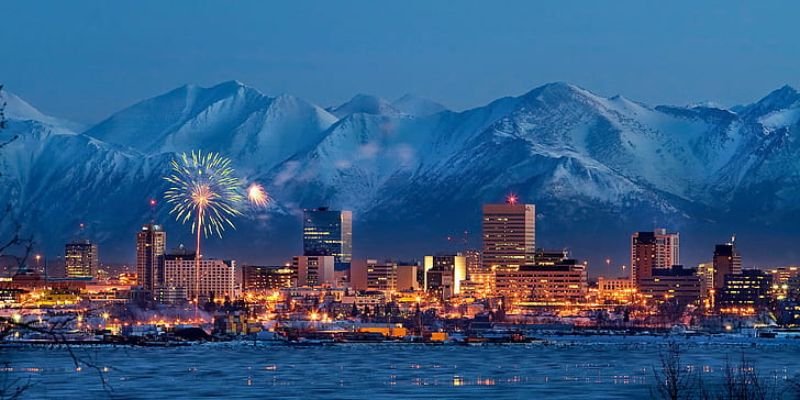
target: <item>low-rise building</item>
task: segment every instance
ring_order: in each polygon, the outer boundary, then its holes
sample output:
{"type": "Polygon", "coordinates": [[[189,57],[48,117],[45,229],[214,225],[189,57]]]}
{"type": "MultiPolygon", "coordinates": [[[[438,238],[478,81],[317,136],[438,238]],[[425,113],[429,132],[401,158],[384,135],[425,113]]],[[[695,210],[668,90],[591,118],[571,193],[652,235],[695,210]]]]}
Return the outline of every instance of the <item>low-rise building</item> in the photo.
{"type": "Polygon", "coordinates": [[[334,256],[294,256],[291,267],[294,281],[298,287],[335,286],[336,282],[334,271],[335,261],[334,256]]]}
{"type": "Polygon", "coordinates": [[[293,270],[287,266],[267,266],[245,265],[242,269],[242,275],[243,289],[246,291],[271,291],[293,286],[293,270]]]}
{"type": "Polygon", "coordinates": [[[639,293],[645,298],[658,303],[669,301],[685,305],[690,304],[698,303],[702,296],[704,283],[701,277],[697,274],[697,270],[693,268],[685,268],[680,265],[676,265],[669,268],[665,268],[653,269],[651,277],[641,278],[639,285],[639,293]]]}
{"type": "Polygon", "coordinates": [[[497,294],[507,298],[512,302],[527,301],[533,301],[559,303],[576,303],[585,301],[588,290],[588,280],[586,266],[574,260],[563,260],[560,265],[549,265],[541,266],[537,265],[520,267],[518,271],[508,270],[496,270],[496,290],[497,294]]]}
{"type": "Polygon", "coordinates": [[[718,292],[717,306],[722,313],[739,314],[747,314],[754,313],[768,305],[771,300],[772,276],[764,271],[757,269],[747,269],[738,274],[729,274],[725,275],[723,288],[718,292]]]}

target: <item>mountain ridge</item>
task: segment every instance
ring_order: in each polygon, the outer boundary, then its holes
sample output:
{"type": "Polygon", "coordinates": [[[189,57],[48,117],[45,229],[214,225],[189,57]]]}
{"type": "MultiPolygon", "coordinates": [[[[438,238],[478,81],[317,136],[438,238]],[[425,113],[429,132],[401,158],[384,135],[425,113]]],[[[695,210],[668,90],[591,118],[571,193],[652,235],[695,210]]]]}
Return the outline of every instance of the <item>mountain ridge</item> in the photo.
{"type": "MultiPolygon", "coordinates": [[[[736,110],[701,106],[652,106],[617,95],[607,98],[566,82],[547,83],[516,97],[504,97],[482,106],[458,112],[426,106],[422,112],[409,113],[378,97],[354,98],[338,116],[310,102],[288,95],[268,96],[235,80],[206,88],[189,84],[127,107],[79,134],[38,112],[9,112],[10,126],[2,135],[21,134],[20,140],[2,153],[3,180],[13,189],[0,199],[27,211],[20,215],[48,217],[54,221],[41,235],[61,244],[69,238],[77,220],[95,221],[97,238],[113,253],[129,259],[130,231],[147,218],[146,198],[160,196],[168,161],[177,152],[201,148],[220,152],[233,158],[235,167],[244,177],[264,183],[277,203],[272,210],[250,215],[234,238],[264,244],[262,250],[235,249],[257,260],[259,252],[286,258],[285,249],[296,248],[299,209],[325,205],[355,210],[359,229],[364,232],[362,252],[376,257],[395,254],[388,243],[397,243],[399,232],[421,231],[418,251],[437,251],[433,237],[446,236],[451,229],[479,231],[479,204],[502,199],[509,190],[537,205],[543,243],[558,247],[569,245],[597,254],[589,236],[605,226],[619,238],[603,240],[604,253],[624,253],[624,237],[650,219],[687,232],[723,232],[749,226],[797,235],[791,226],[800,208],[791,201],[800,195],[800,163],[793,160],[800,151],[800,95],[788,85],[736,110]],[[71,187],[85,188],[91,193],[68,200],[58,216],[44,199],[59,199],[71,187]],[[590,227],[586,234],[574,235],[575,225],[590,227]],[[56,169],[74,171],[61,176],[48,172],[56,169]],[[108,194],[108,200],[91,195],[92,191],[108,194]]],[[[170,231],[180,232],[187,229],[169,221],[170,231]]],[[[169,222],[164,209],[156,217],[169,222]]],[[[48,251],[57,252],[58,245],[48,244],[48,251]]]]}

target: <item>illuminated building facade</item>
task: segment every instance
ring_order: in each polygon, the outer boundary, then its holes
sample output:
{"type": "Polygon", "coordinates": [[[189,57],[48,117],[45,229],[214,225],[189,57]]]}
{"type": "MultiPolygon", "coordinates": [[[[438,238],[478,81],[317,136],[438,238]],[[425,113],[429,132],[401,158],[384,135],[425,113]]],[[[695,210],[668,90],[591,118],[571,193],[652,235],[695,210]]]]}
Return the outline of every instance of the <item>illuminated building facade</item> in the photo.
{"type": "Polygon", "coordinates": [[[396,290],[397,286],[397,264],[389,262],[378,262],[377,260],[370,259],[366,260],[353,260],[351,264],[351,288],[358,290],[375,290],[387,292],[392,292],[396,290]]]}
{"type": "Polygon", "coordinates": [[[634,296],[637,291],[636,287],[631,279],[626,277],[613,279],[598,277],[597,283],[599,300],[603,301],[630,302],[634,300],[634,296]]]}
{"type": "Polygon", "coordinates": [[[472,272],[478,272],[484,269],[481,260],[481,255],[480,251],[476,250],[468,250],[464,252],[466,262],[467,274],[467,279],[472,272]]]}
{"type": "Polygon", "coordinates": [[[344,269],[348,268],[352,258],[352,212],[330,210],[324,206],[316,209],[304,210],[303,256],[334,256],[337,269],[344,269]]]}
{"type": "Polygon", "coordinates": [[[68,243],[65,247],[65,269],[67,278],[92,278],[98,269],[99,265],[98,245],[87,240],[68,243]]]}
{"type": "Polygon", "coordinates": [[[636,232],[631,237],[631,277],[635,284],[639,284],[642,279],[652,277],[654,269],[669,269],[671,266],[680,264],[679,255],[679,248],[680,242],[678,233],[670,233],[663,229],[659,229],[652,232],[636,232]]]}
{"type": "Polygon", "coordinates": [[[293,283],[293,270],[287,266],[267,266],[245,265],[242,269],[242,282],[244,290],[249,291],[268,291],[291,287],[293,283]]]}
{"type": "Polygon", "coordinates": [[[184,252],[180,254],[164,254],[162,264],[164,280],[158,288],[186,289],[187,299],[191,300],[196,298],[203,299],[221,299],[227,296],[233,297],[237,294],[235,290],[235,262],[231,260],[220,260],[200,257],[199,270],[195,271],[195,253],[184,252]]]}
{"type": "Polygon", "coordinates": [[[772,292],[774,297],[778,300],[782,300],[790,297],[791,283],[800,276],[800,268],[793,266],[781,267],[770,269],[769,272],[773,278],[773,283],[772,292]]]}
{"type": "Polygon", "coordinates": [[[700,300],[704,291],[702,278],[697,274],[697,270],[693,268],[684,268],[679,264],[667,269],[654,269],[652,276],[641,279],[638,290],[641,295],[656,302],[672,302],[684,305],[698,303],[700,300]]]}
{"type": "Polygon", "coordinates": [[[518,269],[521,265],[533,265],[535,256],[535,206],[531,204],[517,204],[515,200],[502,204],[484,204],[483,209],[483,216],[482,227],[483,241],[482,262],[485,269],[518,269]]]}
{"type": "Polygon", "coordinates": [[[725,277],[728,275],[739,275],[742,271],[742,265],[741,256],[738,252],[735,246],[735,241],[732,239],[730,243],[716,245],[712,262],[713,266],[712,283],[712,287],[717,291],[723,287],[725,283],[725,277]]]}
{"type": "Polygon", "coordinates": [[[160,258],[165,254],[166,238],[166,233],[160,225],[150,223],[143,226],[137,234],[136,241],[136,269],[138,285],[146,290],[153,291],[157,288],[157,282],[163,281],[164,277],[157,277],[158,272],[163,270],[159,268],[160,258]]]}
{"type": "Polygon", "coordinates": [[[335,286],[336,282],[334,271],[335,260],[335,256],[293,256],[291,267],[295,286],[300,287],[335,286]]]}
{"type": "Polygon", "coordinates": [[[457,253],[456,255],[445,255],[425,256],[423,264],[424,278],[424,287],[427,292],[435,295],[441,299],[445,300],[455,295],[460,294],[462,281],[466,279],[466,257],[457,253]]]}
{"type": "Polygon", "coordinates": [[[742,313],[755,312],[767,306],[771,299],[772,276],[766,272],[758,269],[748,269],[736,274],[727,274],[724,278],[724,285],[718,293],[717,305],[722,313],[742,313]]]}
{"type": "Polygon", "coordinates": [[[496,270],[496,293],[504,297],[513,303],[521,301],[558,302],[565,302],[576,303],[585,301],[588,290],[588,277],[585,265],[573,260],[565,260],[560,265],[532,266],[524,266],[516,270],[496,270]]]}

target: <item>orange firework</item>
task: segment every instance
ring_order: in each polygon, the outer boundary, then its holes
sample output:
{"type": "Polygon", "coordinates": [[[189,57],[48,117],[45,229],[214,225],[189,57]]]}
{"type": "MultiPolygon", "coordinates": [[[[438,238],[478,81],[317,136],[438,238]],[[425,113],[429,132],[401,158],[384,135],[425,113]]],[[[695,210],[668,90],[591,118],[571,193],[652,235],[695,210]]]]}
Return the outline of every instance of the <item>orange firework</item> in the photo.
{"type": "Polygon", "coordinates": [[[258,207],[262,207],[266,206],[269,201],[269,197],[263,186],[257,183],[251,183],[247,189],[247,193],[248,199],[251,203],[258,207]]]}

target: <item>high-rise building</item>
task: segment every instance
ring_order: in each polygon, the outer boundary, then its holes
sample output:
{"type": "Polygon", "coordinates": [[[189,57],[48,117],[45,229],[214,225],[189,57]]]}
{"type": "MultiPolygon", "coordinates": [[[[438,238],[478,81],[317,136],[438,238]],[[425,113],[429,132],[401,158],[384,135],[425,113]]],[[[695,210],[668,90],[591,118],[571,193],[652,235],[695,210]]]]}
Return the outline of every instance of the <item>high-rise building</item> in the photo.
{"type": "Polygon", "coordinates": [[[157,282],[163,282],[164,276],[159,277],[156,275],[164,270],[159,268],[160,258],[165,254],[166,240],[166,233],[160,225],[151,223],[143,226],[137,234],[136,241],[136,268],[138,284],[143,288],[152,292],[157,288],[157,282]]]}
{"type": "MultiPolygon", "coordinates": [[[[222,299],[227,296],[233,297],[237,294],[235,290],[235,260],[223,260],[201,257],[198,268],[196,270],[195,252],[182,252],[175,254],[164,254],[162,265],[164,280],[159,285],[159,290],[168,291],[174,291],[173,289],[184,289],[189,300],[196,299],[222,299]]],[[[183,290],[178,291],[183,294],[183,290]]]]}
{"type": "Polygon", "coordinates": [[[352,258],[352,212],[330,210],[324,206],[316,209],[304,210],[303,256],[334,256],[337,269],[344,269],[348,268],[352,258]]]}
{"type": "Polygon", "coordinates": [[[466,260],[467,276],[468,279],[472,272],[480,272],[483,268],[481,260],[481,255],[480,251],[476,250],[467,250],[464,254],[466,260]]]}
{"type": "Polygon", "coordinates": [[[447,255],[425,256],[423,264],[425,290],[436,295],[442,299],[447,299],[461,292],[461,282],[466,279],[467,268],[465,256],[457,254],[455,255],[447,255]]]}
{"type": "Polygon", "coordinates": [[[668,269],[675,265],[680,265],[679,254],[679,233],[669,233],[664,229],[659,229],[652,232],[637,232],[632,235],[631,240],[631,262],[632,280],[638,285],[642,279],[653,276],[653,270],[658,269],[668,269]]]}
{"type": "Polygon", "coordinates": [[[482,224],[483,244],[482,261],[485,269],[508,269],[513,270],[525,265],[533,265],[535,256],[535,206],[531,204],[517,204],[516,198],[510,197],[506,204],[484,204],[483,209],[483,219],[482,224]]]}
{"type": "Polygon", "coordinates": [[[716,244],[712,263],[713,265],[713,279],[712,286],[716,291],[724,287],[725,275],[737,275],[742,273],[742,267],[741,256],[738,252],[735,246],[735,238],[732,238],[731,242],[724,244],[716,244]]]}
{"type": "Polygon", "coordinates": [[[697,273],[700,277],[702,281],[703,287],[703,296],[706,297],[711,293],[714,288],[713,284],[714,280],[714,274],[713,263],[709,262],[700,263],[697,268],[697,273]]]}
{"type": "Polygon", "coordinates": [[[99,263],[98,248],[97,244],[93,243],[88,240],[69,243],[65,246],[65,269],[67,278],[92,278],[98,269],[99,263]]]}
{"type": "Polygon", "coordinates": [[[335,259],[334,256],[294,256],[291,267],[295,284],[298,287],[313,287],[327,285],[332,286],[336,285],[334,270],[335,259]]]}

